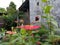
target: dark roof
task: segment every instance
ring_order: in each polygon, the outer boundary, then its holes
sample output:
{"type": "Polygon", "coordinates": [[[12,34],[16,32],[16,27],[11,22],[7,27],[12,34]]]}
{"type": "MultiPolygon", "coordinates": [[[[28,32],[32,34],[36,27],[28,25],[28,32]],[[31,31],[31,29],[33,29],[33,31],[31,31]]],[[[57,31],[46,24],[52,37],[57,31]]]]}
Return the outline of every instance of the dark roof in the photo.
{"type": "Polygon", "coordinates": [[[19,11],[27,12],[25,11],[29,10],[29,0],[27,0],[19,7],[19,11]]]}

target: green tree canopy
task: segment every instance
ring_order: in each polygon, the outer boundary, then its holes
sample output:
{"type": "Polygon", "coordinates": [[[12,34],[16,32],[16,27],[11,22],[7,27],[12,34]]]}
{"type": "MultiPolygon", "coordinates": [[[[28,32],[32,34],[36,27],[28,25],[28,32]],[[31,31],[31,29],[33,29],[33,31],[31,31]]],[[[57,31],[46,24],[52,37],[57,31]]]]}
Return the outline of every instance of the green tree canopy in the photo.
{"type": "Polygon", "coordinates": [[[6,10],[4,8],[0,8],[0,13],[6,13],[6,10]]]}
{"type": "Polygon", "coordinates": [[[7,13],[12,15],[13,14],[16,12],[16,4],[15,6],[14,2],[10,2],[9,7],[7,7],[7,13]]]}

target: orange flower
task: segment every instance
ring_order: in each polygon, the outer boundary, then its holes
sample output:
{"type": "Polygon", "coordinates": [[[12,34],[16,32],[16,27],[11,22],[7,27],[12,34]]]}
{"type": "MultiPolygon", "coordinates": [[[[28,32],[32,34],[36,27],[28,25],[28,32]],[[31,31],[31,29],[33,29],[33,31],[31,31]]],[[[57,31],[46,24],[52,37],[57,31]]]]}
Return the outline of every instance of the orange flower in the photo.
{"type": "Polygon", "coordinates": [[[16,32],[8,31],[5,33],[10,34],[16,34],[16,32]]]}
{"type": "Polygon", "coordinates": [[[36,26],[30,25],[26,25],[22,26],[18,26],[17,28],[23,28],[27,30],[32,30],[40,28],[40,26],[36,26]]]}

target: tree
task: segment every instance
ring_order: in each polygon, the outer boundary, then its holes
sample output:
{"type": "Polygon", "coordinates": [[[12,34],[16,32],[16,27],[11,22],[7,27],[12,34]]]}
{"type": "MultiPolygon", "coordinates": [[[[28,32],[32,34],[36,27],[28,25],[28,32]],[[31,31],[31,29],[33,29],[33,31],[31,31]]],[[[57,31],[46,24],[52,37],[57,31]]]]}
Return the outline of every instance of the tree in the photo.
{"type": "Polygon", "coordinates": [[[17,16],[16,4],[15,6],[14,2],[10,2],[9,7],[7,7],[7,14],[8,15],[4,16],[5,24],[6,25],[4,25],[7,30],[11,29],[12,26],[16,26],[16,23],[14,22],[17,16]]]}
{"type": "Polygon", "coordinates": [[[10,2],[9,7],[7,7],[7,13],[11,15],[15,13],[16,11],[16,4],[15,6],[14,2],[10,2]]]}
{"type": "Polygon", "coordinates": [[[7,11],[3,8],[0,8],[0,13],[5,13],[7,11]]]}

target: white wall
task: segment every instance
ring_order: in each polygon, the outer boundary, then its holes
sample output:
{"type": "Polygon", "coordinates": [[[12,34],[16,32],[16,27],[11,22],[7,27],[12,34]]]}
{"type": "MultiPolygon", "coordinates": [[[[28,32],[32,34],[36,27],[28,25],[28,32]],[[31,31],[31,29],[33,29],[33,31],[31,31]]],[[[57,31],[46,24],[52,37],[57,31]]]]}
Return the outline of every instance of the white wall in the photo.
{"type": "MultiPolygon", "coordinates": [[[[38,10],[40,11],[40,14],[38,16],[44,15],[44,13],[42,13],[42,6],[45,6],[45,3],[42,3],[41,0],[29,0],[30,1],[30,21],[32,23],[32,22],[35,22],[36,23],[35,21],[35,18],[37,16],[37,12],[36,12],[38,10]],[[39,1],[40,3],[39,7],[37,7],[37,2],[39,1]]],[[[53,9],[51,10],[51,15],[54,15],[59,24],[60,27],[60,0],[49,0],[50,1],[50,3],[48,3],[48,4],[53,6],[53,9]]],[[[43,18],[42,20],[41,19],[39,20],[40,21],[44,22],[43,18]]],[[[40,17],[41,18],[41,17],[40,17]]]]}
{"type": "Polygon", "coordinates": [[[37,2],[39,2],[41,1],[39,0],[30,0],[30,23],[32,24],[33,21],[35,26],[36,25],[37,25],[38,22],[39,23],[41,19],[40,14],[36,14],[38,13],[36,12],[39,11],[39,13],[41,12],[40,3],[39,4],[39,6],[37,6],[37,2]],[[39,17],[39,21],[36,22],[35,19],[36,15],[37,16],[39,17]]]}

